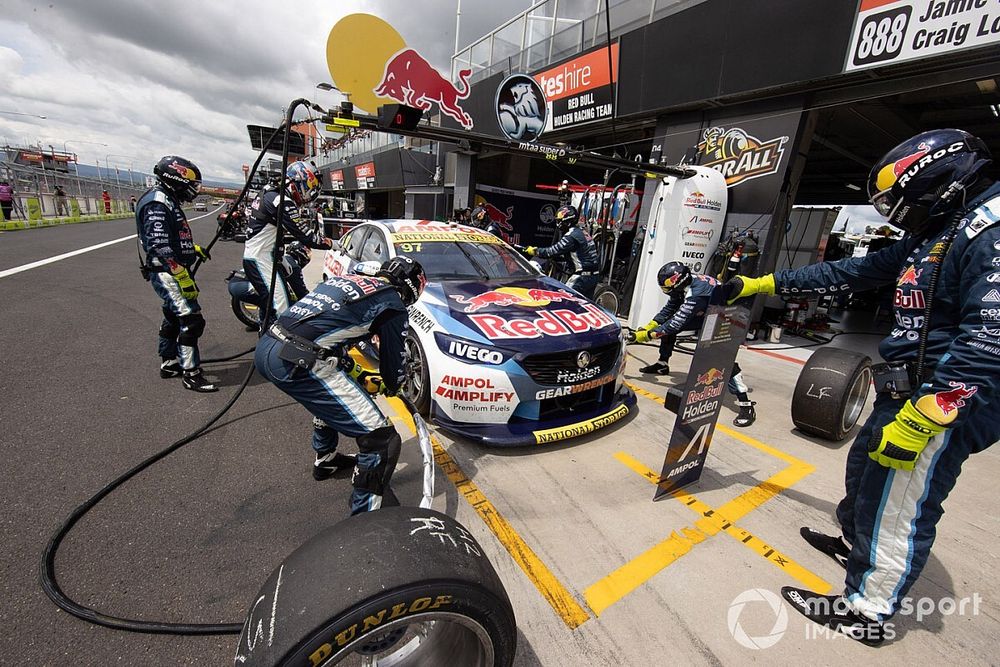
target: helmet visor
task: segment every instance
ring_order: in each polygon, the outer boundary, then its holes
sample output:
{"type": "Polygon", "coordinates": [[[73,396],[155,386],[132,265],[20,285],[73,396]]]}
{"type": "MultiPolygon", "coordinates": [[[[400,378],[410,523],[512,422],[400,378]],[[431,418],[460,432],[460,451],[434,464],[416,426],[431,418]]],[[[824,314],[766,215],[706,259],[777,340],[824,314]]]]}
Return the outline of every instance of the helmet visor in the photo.
{"type": "Polygon", "coordinates": [[[876,193],[870,197],[870,202],[880,215],[887,218],[890,217],[893,211],[899,203],[891,193],[891,188],[876,193]]]}

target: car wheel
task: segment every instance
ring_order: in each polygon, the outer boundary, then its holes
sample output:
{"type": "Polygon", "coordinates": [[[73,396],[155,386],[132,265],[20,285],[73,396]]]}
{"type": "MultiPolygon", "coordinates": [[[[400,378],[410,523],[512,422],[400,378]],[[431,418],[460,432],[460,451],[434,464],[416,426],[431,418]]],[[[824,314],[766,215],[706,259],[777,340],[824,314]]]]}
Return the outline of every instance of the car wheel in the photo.
{"type": "Polygon", "coordinates": [[[411,507],[389,507],[351,517],[320,533],[284,559],[251,602],[236,652],[235,665],[242,667],[301,665],[445,665],[507,667],[513,663],[517,639],[515,618],[507,593],[482,548],[461,524],[441,512],[411,507]]]}
{"type": "Polygon", "coordinates": [[[404,344],[406,359],[405,377],[401,390],[402,395],[413,407],[420,414],[425,417],[429,415],[430,399],[429,372],[427,366],[427,359],[416,336],[410,330],[405,337],[404,344]]]}
{"type": "Polygon", "coordinates": [[[247,302],[233,296],[231,300],[232,309],[237,318],[245,325],[254,329],[259,329],[259,321],[260,315],[258,306],[247,302]]]}
{"type": "Polygon", "coordinates": [[[601,284],[596,289],[593,301],[613,315],[617,315],[619,304],[619,297],[613,288],[607,284],[601,284]]]}
{"type": "Polygon", "coordinates": [[[836,348],[823,348],[814,353],[803,367],[794,390],[791,403],[791,413],[793,424],[803,432],[836,442],[842,441],[856,425],[866,403],[872,380],[871,359],[865,355],[836,348]]]}

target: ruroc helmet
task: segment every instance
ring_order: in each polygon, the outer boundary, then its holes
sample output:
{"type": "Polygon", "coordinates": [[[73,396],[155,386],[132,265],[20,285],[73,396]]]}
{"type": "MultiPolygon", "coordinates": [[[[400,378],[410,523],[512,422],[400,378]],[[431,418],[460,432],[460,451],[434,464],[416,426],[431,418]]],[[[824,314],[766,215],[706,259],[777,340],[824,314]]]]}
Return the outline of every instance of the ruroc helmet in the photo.
{"type": "Polygon", "coordinates": [[[314,200],[320,193],[320,181],[314,169],[304,161],[296,161],[288,166],[286,172],[286,183],[288,190],[296,204],[300,205],[314,200]]]}
{"type": "Polygon", "coordinates": [[[669,294],[674,290],[686,288],[692,282],[692,275],[689,267],[678,261],[672,261],[665,264],[659,269],[657,277],[658,286],[665,294],[669,294]]]}
{"type": "Polygon", "coordinates": [[[161,187],[167,190],[182,202],[191,202],[197,197],[201,186],[201,172],[195,164],[188,160],[178,156],[169,155],[160,159],[152,169],[161,187]]]}
{"type": "Polygon", "coordinates": [[[399,292],[404,305],[409,306],[417,301],[425,288],[427,280],[422,266],[416,261],[404,255],[401,255],[384,262],[376,275],[387,279],[399,292]]]}
{"type": "Polygon", "coordinates": [[[577,209],[571,205],[564,205],[557,210],[555,215],[557,224],[560,228],[567,229],[572,226],[578,224],[579,216],[577,209]]]}

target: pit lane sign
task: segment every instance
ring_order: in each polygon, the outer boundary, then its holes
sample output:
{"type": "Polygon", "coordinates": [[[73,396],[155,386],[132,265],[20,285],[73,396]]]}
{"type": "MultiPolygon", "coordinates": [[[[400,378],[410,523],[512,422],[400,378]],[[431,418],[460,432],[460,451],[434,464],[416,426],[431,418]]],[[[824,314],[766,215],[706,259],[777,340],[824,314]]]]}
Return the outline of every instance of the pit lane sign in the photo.
{"type": "Polygon", "coordinates": [[[862,0],[857,15],[844,71],[850,71],[939,55],[1000,42],[1000,4],[995,0],[862,0]]]}
{"type": "Polygon", "coordinates": [[[740,344],[745,340],[750,318],[748,308],[740,304],[728,306],[713,304],[708,309],[683,391],[680,396],[676,417],[654,499],[693,483],[699,479],[705,463],[723,401],[727,381],[730,376],[740,344]]]}

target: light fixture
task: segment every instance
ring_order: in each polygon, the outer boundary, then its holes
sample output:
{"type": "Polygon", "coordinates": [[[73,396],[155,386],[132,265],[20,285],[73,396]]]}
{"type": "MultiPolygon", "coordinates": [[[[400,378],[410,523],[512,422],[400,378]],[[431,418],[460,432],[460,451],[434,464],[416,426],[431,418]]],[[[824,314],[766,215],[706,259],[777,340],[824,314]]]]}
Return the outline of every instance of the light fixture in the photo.
{"type": "Polygon", "coordinates": [[[998,88],[997,84],[995,79],[990,78],[988,79],[980,80],[976,82],[977,87],[982,94],[986,94],[996,92],[998,88]]]}
{"type": "Polygon", "coordinates": [[[326,82],[321,82],[316,84],[316,88],[321,90],[328,91],[333,91],[342,92],[336,86],[330,83],[326,82]]]}
{"type": "Polygon", "coordinates": [[[860,191],[861,189],[860,187],[852,183],[845,183],[845,186],[849,189],[855,191],[860,191]]]}

